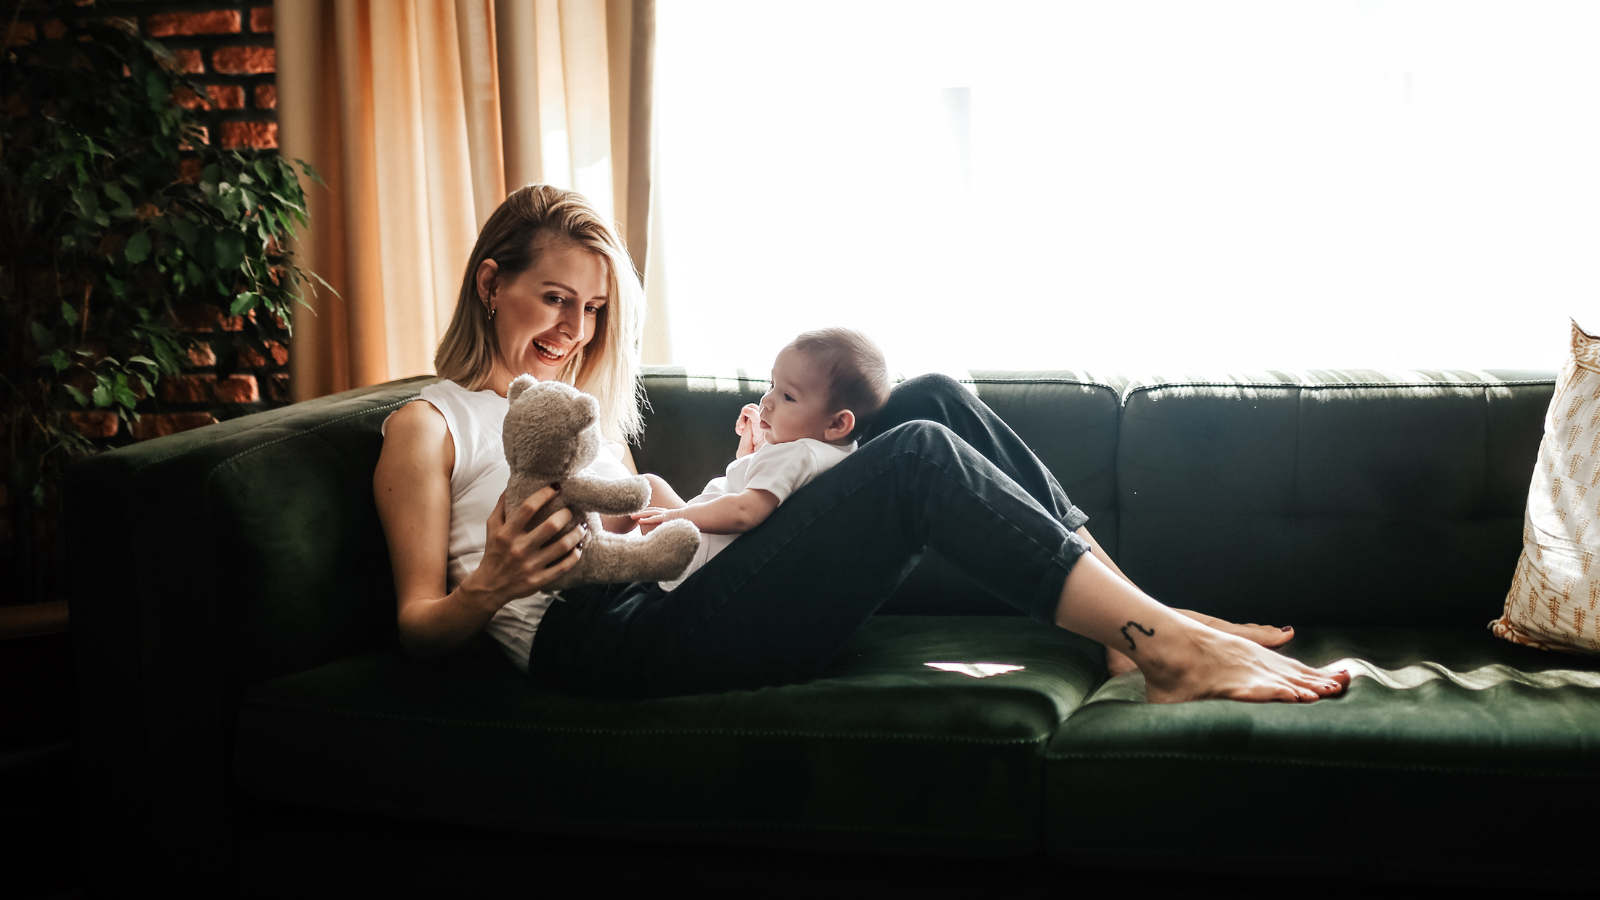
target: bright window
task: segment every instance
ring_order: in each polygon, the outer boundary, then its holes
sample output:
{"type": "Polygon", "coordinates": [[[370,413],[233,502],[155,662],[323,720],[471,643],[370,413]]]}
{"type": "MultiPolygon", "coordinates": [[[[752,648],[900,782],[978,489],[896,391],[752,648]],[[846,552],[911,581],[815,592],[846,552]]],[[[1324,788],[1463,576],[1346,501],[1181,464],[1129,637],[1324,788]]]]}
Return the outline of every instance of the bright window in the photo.
{"type": "Polygon", "coordinates": [[[1072,368],[1134,373],[1292,368],[1555,368],[1561,361],[1569,315],[1600,329],[1600,17],[1600,3],[1424,2],[817,2],[794,4],[668,0],[658,6],[657,105],[667,292],[675,364],[765,369],[777,348],[803,328],[848,323],[876,336],[901,370],[1072,368]]]}

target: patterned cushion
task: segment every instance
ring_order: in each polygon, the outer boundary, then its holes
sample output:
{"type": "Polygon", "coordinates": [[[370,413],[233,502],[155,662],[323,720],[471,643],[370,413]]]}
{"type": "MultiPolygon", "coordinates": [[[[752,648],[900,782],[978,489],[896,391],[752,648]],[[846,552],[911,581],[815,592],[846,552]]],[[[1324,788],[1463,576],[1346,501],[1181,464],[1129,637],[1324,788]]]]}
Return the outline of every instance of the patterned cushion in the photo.
{"type": "Polygon", "coordinates": [[[1545,421],[1545,430],[1529,492],[1524,525],[1524,546],[1501,618],[1490,623],[1493,634],[1511,641],[1545,649],[1592,653],[1600,650],[1600,564],[1600,428],[1600,336],[1586,334],[1574,321],[1572,328],[1572,353],[1562,370],[1545,421]]]}

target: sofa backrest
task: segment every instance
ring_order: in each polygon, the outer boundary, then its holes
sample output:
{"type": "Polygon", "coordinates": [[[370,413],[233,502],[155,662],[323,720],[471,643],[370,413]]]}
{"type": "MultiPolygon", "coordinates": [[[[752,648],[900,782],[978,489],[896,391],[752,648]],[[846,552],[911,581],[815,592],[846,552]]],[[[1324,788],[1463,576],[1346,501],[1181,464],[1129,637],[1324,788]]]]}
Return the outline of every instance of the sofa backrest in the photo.
{"type": "Polygon", "coordinates": [[[1523,511],[1555,375],[1549,372],[1434,372],[1314,371],[1239,378],[1154,380],[1130,384],[1123,405],[1117,464],[1121,565],[1146,591],[1168,603],[1243,621],[1365,625],[1478,625],[1499,614],[1520,549],[1523,511]]]}

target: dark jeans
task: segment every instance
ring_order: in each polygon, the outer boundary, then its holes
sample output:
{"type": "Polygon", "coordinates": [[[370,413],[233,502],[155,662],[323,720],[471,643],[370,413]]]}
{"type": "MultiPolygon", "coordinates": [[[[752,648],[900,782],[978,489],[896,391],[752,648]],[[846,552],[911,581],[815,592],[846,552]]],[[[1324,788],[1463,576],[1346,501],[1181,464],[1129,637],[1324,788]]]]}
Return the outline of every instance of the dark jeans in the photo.
{"type": "Polygon", "coordinates": [[[971,578],[1041,622],[1052,623],[1065,576],[1089,545],[1073,532],[1088,519],[1069,500],[1053,476],[999,417],[955,380],[935,374],[898,385],[861,448],[786,500],[760,526],[742,535],[670,594],[652,583],[591,586],[569,591],[544,614],[530,654],[530,674],[574,693],[619,696],[658,696],[752,688],[813,678],[914,567],[925,547],[933,547],[971,578]]]}

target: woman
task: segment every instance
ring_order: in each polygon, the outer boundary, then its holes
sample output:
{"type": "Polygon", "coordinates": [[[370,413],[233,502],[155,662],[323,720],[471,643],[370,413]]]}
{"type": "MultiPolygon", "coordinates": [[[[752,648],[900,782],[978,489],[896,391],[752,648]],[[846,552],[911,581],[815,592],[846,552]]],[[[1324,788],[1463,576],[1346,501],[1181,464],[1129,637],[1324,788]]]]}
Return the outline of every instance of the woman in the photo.
{"type": "MultiPolygon", "coordinates": [[[[994,592],[1038,618],[1106,644],[1115,670],[1135,665],[1145,673],[1148,699],[1167,703],[1210,697],[1305,703],[1343,691],[1349,674],[1321,672],[1263,647],[1289,639],[1283,631],[1226,623],[1169,609],[1134,587],[1101,550],[1055,479],[998,417],[952,380],[932,375],[898,386],[860,449],[795,496],[669,595],[653,584],[607,585],[565,592],[559,604],[538,591],[579,559],[584,532],[563,509],[530,530],[527,525],[554,493],[549,487],[508,511],[498,499],[507,477],[499,435],[508,383],[519,373],[566,380],[599,398],[611,451],[595,464],[601,475],[635,471],[622,442],[641,430],[635,395],[643,304],[638,280],[613,230],[578,194],[535,184],[514,192],[486,223],[467,267],[454,318],[435,358],[443,381],[391,416],[373,486],[395,569],[401,643],[415,657],[442,655],[485,628],[521,668],[573,692],[627,696],[667,695],[788,683],[812,678],[902,579],[929,545],[994,592]]],[[[622,518],[605,522],[612,531],[632,527],[622,518]]]]}

